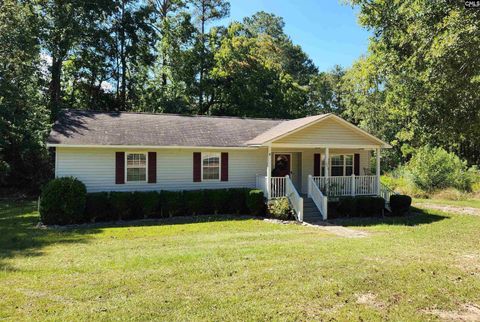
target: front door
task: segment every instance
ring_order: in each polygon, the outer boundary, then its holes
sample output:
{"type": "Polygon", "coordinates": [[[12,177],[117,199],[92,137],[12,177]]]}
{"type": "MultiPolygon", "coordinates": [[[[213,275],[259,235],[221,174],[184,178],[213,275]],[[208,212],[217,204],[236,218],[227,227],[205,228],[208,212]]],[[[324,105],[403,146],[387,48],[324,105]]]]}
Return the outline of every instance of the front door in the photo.
{"type": "Polygon", "coordinates": [[[278,153],[280,154],[274,154],[274,167],[272,172],[272,176],[275,177],[283,177],[291,174],[291,155],[289,154],[282,154],[278,153]]]}

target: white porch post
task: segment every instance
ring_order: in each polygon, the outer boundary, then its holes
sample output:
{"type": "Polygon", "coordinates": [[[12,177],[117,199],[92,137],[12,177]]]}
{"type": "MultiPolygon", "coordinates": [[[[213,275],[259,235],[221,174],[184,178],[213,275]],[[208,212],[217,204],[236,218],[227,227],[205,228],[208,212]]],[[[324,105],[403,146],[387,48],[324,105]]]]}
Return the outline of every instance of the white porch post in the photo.
{"type": "Polygon", "coordinates": [[[324,165],[325,181],[326,185],[325,188],[326,194],[328,197],[329,191],[329,149],[327,146],[325,149],[325,160],[324,165]]]}
{"type": "Polygon", "coordinates": [[[271,152],[271,145],[268,145],[267,164],[267,197],[269,201],[271,198],[271,152]]]}
{"type": "Polygon", "coordinates": [[[381,150],[382,149],[378,148],[376,150],[376,181],[377,195],[380,195],[380,156],[381,150]]]}
{"type": "Polygon", "coordinates": [[[308,176],[308,184],[307,182],[308,186],[308,194],[307,194],[310,199],[311,197],[312,186],[311,184],[312,180],[312,176],[310,173],[308,176]]]}

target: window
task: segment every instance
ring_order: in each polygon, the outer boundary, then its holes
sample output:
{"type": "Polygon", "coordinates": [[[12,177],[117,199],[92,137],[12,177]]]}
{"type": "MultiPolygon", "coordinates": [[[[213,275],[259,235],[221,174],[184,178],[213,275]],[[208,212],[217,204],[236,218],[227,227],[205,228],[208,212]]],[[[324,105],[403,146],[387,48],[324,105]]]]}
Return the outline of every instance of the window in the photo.
{"type": "Polygon", "coordinates": [[[202,179],[205,180],[220,180],[220,153],[202,153],[202,179]]]}
{"type": "Polygon", "coordinates": [[[342,155],[335,155],[331,157],[331,176],[343,176],[344,174],[344,156],[342,155]]]}
{"type": "MultiPolygon", "coordinates": [[[[330,158],[330,176],[351,176],[354,172],[354,159],[353,154],[349,154],[345,155],[332,155],[330,158]]],[[[326,175],[325,174],[324,167],[325,163],[325,159],[322,159],[321,170],[322,176],[326,175]]]]}
{"type": "Polygon", "coordinates": [[[126,174],[127,182],[142,182],[146,181],[147,165],[147,157],[146,153],[127,153],[126,164],[126,174]]]}

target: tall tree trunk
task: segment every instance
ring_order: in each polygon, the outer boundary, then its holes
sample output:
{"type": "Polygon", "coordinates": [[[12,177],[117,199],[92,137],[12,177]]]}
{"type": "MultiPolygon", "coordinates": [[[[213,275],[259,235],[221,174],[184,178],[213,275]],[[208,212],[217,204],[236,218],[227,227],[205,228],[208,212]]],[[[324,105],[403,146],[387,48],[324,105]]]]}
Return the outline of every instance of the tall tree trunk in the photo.
{"type": "Polygon", "coordinates": [[[120,43],[121,67],[122,70],[121,75],[121,105],[122,109],[125,109],[126,105],[126,64],[125,41],[125,1],[123,0],[121,2],[121,24],[120,43]]]}
{"type": "Polygon", "coordinates": [[[52,60],[51,72],[50,93],[50,102],[52,119],[55,119],[58,112],[59,112],[61,103],[61,73],[62,69],[63,59],[54,54],[53,53],[52,60]]]}
{"type": "Polygon", "coordinates": [[[204,70],[204,66],[205,44],[205,29],[206,11],[206,7],[205,9],[206,3],[202,2],[201,26],[201,33],[200,37],[201,45],[200,69],[199,80],[199,114],[203,114],[204,113],[203,108],[203,86],[204,70]]]}

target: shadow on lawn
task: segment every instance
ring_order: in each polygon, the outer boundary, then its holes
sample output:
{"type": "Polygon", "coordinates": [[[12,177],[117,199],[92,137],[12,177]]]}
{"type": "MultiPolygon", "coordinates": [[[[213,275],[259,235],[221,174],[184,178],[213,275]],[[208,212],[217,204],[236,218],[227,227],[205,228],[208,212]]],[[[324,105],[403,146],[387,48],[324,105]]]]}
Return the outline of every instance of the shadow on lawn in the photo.
{"type": "Polygon", "coordinates": [[[432,214],[425,210],[412,207],[410,215],[399,217],[387,217],[351,218],[343,218],[328,220],[328,222],[338,225],[343,226],[365,226],[388,225],[410,226],[414,226],[428,224],[451,218],[449,216],[445,215],[432,214]]]}
{"type": "Polygon", "coordinates": [[[43,229],[35,227],[39,220],[35,201],[26,201],[2,201],[0,204],[0,271],[15,271],[15,269],[6,263],[7,258],[17,257],[40,256],[42,253],[41,249],[51,244],[66,243],[74,244],[87,242],[89,236],[100,231],[98,229],[78,230],[73,230],[65,231],[53,229],[43,229]]]}
{"type": "Polygon", "coordinates": [[[87,232],[91,229],[97,229],[121,227],[131,227],[154,226],[162,226],[175,225],[190,224],[207,223],[225,221],[241,221],[255,219],[262,219],[266,217],[257,217],[249,215],[199,215],[195,216],[178,216],[166,218],[156,218],[119,221],[102,222],[62,226],[55,228],[59,231],[68,231],[77,230],[87,232]]]}

